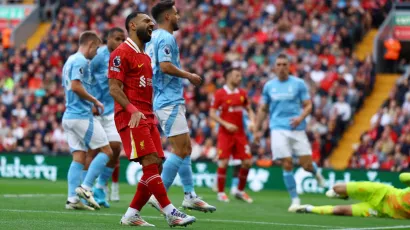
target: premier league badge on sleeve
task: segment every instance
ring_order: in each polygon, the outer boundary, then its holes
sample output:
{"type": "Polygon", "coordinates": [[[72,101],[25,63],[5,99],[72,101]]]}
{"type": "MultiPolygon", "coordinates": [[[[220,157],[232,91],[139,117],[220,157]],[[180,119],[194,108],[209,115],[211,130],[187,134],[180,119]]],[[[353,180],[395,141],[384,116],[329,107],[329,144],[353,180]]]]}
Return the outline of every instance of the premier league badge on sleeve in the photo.
{"type": "Polygon", "coordinates": [[[166,45],[163,50],[165,55],[168,56],[172,55],[171,54],[171,47],[168,45],[166,45]]]}
{"type": "Polygon", "coordinates": [[[82,67],[80,69],[79,67],[79,72],[82,76],[84,72],[82,67]]]}
{"type": "Polygon", "coordinates": [[[121,65],[121,61],[120,56],[116,56],[113,60],[113,66],[115,67],[119,67],[121,65]]]}

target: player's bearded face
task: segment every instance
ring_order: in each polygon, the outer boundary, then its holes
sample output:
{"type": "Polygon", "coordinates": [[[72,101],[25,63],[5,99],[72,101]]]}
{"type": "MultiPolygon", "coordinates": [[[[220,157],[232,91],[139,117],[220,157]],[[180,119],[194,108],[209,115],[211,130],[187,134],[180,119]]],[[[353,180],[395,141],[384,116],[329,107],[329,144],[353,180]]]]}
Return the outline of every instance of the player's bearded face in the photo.
{"type": "Polygon", "coordinates": [[[144,43],[146,43],[150,41],[151,39],[151,34],[153,30],[154,29],[149,26],[141,26],[137,28],[136,33],[139,39],[144,43]]]}

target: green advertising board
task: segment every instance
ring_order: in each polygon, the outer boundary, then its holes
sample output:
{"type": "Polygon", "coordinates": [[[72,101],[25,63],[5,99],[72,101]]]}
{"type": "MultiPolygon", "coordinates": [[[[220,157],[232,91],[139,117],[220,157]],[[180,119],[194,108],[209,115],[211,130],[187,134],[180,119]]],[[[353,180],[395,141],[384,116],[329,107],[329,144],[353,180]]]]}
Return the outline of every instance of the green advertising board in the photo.
{"type": "Polygon", "coordinates": [[[394,20],[394,24],[398,26],[410,26],[410,15],[395,15],[394,20]]]}
{"type": "MultiPolygon", "coordinates": [[[[23,154],[0,154],[0,178],[42,179],[51,181],[62,180],[66,180],[67,176],[67,172],[71,162],[71,156],[50,156],[23,154]]],[[[330,187],[339,182],[360,181],[369,181],[385,183],[400,188],[405,187],[398,179],[398,173],[370,170],[355,170],[337,171],[329,169],[323,169],[322,172],[326,180],[326,188],[320,188],[311,173],[307,172],[301,168],[297,168],[294,173],[297,186],[298,193],[323,193],[330,187]]],[[[278,167],[262,168],[254,167],[249,170],[248,183],[247,185],[250,190],[257,192],[263,190],[286,190],[282,178],[282,169],[278,167]]],[[[199,187],[207,187],[211,188],[214,185],[216,177],[216,164],[209,162],[192,162],[194,182],[199,187]]],[[[142,167],[137,163],[129,162],[125,159],[121,159],[120,164],[120,182],[126,182],[131,185],[136,185],[142,174],[142,167]]],[[[227,185],[229,186],[231,182],[231,171],[227,172],[227,185]]],[[[173,184],[177,186],[182,186],[181,181],[178,176],[173,184]]]]}
{"type": "Polygon", "coordinates": [[[19,19],[21,20],[32,11],[32,9],[27,7],[0,7],[0,19],[9,19],[7,20],[19,19]]]}

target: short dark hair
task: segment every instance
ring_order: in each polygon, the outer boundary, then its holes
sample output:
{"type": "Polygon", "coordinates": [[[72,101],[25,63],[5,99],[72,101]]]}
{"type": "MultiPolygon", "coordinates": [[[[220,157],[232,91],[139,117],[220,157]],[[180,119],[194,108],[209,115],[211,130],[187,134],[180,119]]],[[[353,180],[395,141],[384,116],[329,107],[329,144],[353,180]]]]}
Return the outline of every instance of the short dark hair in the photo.
{"type": "Polygon", "coordinates": [[[129,32],[129,24],[131,20],[135,18],[139,15],[142,14],[147,14],[144,12],[138,11],[134,11],[136,12],[133,12],[127,16],[125,23],[125,27],[127,32],[129,32]]]}
{"type": "Polygon", "coordinates": [[[117,32],[122,33],[124,33],[123,29],[119,27],[115,27],[111,28],[108,32],[107,36],[109,37],[113,35],[113,34],[117,32]]]}
{"type": "Polygon", "coordinates": [[[286,54],[282,53],[280,53],[277,57],[277,59],[284,59],[289,60],[289,58],[286,54]]]}
{"type": "Polygon", "coordinates": [[[237,67],[230,67],[226,69],[223,74],[224,78],[228,78],[227,77],[231,72],[235,71],[239,71],[241,70],[237,67]]]}
{"type": "Polygon", "coordinates": [[[151,14],[153,18],[154,18],[156,22],[161,22],[162,20],[162,18],[161,17],[164,12],[169,10],[172,9],[175,4],[175,1],[173,0],[162,0],[156,4],[151,10],[151,14]]]}
{"type": "Polygon", "coordinates": [[[90,42],[91,41],[99,41],[101,43],[102,41],[100,37],[95,33],[97,32],[91,31],[83,31],[85,32],[81,33],[79,40],[79,44],[82,45],[84,45],[90,42]]]}

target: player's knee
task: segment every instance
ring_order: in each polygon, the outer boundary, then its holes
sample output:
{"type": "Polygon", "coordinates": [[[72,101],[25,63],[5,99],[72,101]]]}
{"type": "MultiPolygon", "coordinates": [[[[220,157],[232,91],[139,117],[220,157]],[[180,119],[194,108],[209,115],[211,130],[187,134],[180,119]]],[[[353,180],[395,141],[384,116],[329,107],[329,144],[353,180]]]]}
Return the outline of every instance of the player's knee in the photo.
{"type": "Polygon", "coordinates": [[[228,160],[224,159],[223,160],[219,160],[218,163],[218,167],[221,168],[227,168],[228,166],[228,162],[229,164],[228,160]]]}
{"type": "Polygon", "coordinates": [[[287,171],[291,171],[293,170],[293,166],[291,158],[290,160],[288,159],[283,159],[282,162],[282,168],[287,171]]]}
{"type": "Polygon", "coordinates": [[[157,153],[152,153],[154,154],[150,154],[145,156],[141,159],[141,162],[143,166],[147,166],[153,164],[161,165],[162,163],[162,159],[158,157],[157,153]]]}
{"type": "Polygon", "coordinates": [[[352,216],[352,211],[350,207],[346,206],[335,206],[333,210],[333,214],[336,215],[348,216],[352,216]]]}
{"type": "Polygon", "coordinates": [[[121,150],[121,143],[120,143],[114,142],[116,143],[112,143],[110,144],[113,154],[114,158],[118,158],[120,154],[121,150]]]}
{"type": "Polygon", "coordinates": [[[333,186],[333,190],[338,194],[342,194],[346,193],[346,185],[342,183],[339,183],[333,186]]]}
{"type": "Polygon", "coordinates": [[[313,171],[313,167],[312,163],[306,162],[302,163],[301,164],[302,168],[306,171],[311,172],[313,171]]]}
{"type": "Polygon", "coordinates": [[[251,168],[252,164],[251,160],[249,159],[242,161],[242,167],[245,168],[249,168],[247,169],[251,168]]]}

